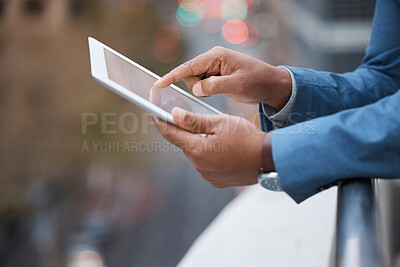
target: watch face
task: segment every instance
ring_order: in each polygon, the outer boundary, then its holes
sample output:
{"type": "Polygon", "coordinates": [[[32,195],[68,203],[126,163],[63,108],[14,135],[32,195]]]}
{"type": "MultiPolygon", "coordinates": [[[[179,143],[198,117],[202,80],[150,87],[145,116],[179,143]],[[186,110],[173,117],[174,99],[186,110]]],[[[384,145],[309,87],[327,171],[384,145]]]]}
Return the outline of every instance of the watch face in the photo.
{"type": "Polygon", "coordinates": [[[262,186],[267,189],[274,191],[282,191],[277,173],[264,173],[259,176],[259,181],[262,186]]]}

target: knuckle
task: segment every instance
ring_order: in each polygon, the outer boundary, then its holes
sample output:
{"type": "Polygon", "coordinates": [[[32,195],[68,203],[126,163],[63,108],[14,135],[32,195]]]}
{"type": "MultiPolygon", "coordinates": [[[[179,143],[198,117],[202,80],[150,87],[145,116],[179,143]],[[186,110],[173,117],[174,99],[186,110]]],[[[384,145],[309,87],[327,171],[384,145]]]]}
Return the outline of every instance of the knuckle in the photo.
{"type": "Polygon", "coordinates": [[[227,187],[222,184],[218,183],[212,183],[212,186],[217,189],[222,189],[227,187]]]}
{"type": "Polygon", "coordinates": [[[199,130],[199,127],[197,123],[197,117],[196,115],[192,115],[188,118],[187,118],[186,122],[190,128],[194,130],[195,131],[199,130]]]}
{"type": "Polygon", "coordinates": [[[221,46],[216,46],[211,49],[212,51],[217,53],[218,54],[223,54],[225,51],[227,49],[221,46]]]}
{"type": "Polygon", "coordinates": [[[211,178],[207,176],[202,174],[203,175],[201,175],[203,179],[209,182],[211,182],[212,179],[211,178]]]}
{"type": "Polygon", "coordinates": [[[217,77],[213,76],[209,78],[208,86],[208,90],[212,93],[218,93],[216,92],[217,90],[216,82],[217,77]]]}
{"type": "Polygon", "coordinates": [[[192,67],[193,63],[193,60],[190,60],[186,62],[181,65],[183,67],[188,70],[188,74],[190,74],[187,76],[193,76],[193,71],[192,67]]]}
{"type": "Polygon", "coordinates": [[[205,181],[206,181],[212,184],[215,182],[214,178],[212,173],[204,173],[206,174],[201,174],[201,175],[205,181]]]}
{"type": "Polygon", "coordinates": [[[183,121],[186,122],[190,121],[191,120],[190,116],[191,117],[189,113],[185,113],[183,117],[183,121]]]}
{"type": "Polygon", "coordinates": [[[185,124],[191,127],[194,127],[196,124],[196,120],[195,116],[194,116],[190,114],[186,113],[184,116],[183,120],[185,124]]]}

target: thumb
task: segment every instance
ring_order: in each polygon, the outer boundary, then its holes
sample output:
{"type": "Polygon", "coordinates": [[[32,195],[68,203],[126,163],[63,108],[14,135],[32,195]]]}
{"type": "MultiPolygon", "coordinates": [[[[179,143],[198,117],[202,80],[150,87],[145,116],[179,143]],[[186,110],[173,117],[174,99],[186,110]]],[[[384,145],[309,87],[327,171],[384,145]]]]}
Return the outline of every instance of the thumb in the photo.
{"type": "Polygon", "coordinates": [[[172,111],[173,118],[175,122],[179,127],[184,129],[193,133],[214,134],[216,127],[216,116],[199,114],[195,114],[189,111],[176,107],[172,111]]]}
{"type": "Polygon", "coordinates": [[[231,87],[236,85],[231,83],[233,79],[234,78],[229,75],[226,76],[212,76],[206,79],[200,81],[196,83],[193,87],[193,91],[194,95],[199,96],[205,97],[206,96],[211,96],[225,93],[229,90],[234,89],[231,87]]]}

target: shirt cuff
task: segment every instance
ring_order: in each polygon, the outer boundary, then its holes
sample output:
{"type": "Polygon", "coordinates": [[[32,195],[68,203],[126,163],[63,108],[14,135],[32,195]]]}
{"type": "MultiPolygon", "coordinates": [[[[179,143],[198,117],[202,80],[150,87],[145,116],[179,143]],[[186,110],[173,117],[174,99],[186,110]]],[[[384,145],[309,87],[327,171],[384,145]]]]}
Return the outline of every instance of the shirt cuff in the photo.
{"type": "Polygon", "coordinates": [[[273,123],[274,127],[278,127],[279,128],[284,127],[286,126],[289,119],[290,113],[292,112],[295,102],[297,92],[297,88],[296,81],[293,74],[291,70],[283,66],[279,66],[279,68],[282,68],[288,71],[291,77],[292,83],[292,92],[291,96],[289,100],[283,108],[279,111],[273,108],[266,104],[262,104],[262,107],[264,115],[273,123]]]}

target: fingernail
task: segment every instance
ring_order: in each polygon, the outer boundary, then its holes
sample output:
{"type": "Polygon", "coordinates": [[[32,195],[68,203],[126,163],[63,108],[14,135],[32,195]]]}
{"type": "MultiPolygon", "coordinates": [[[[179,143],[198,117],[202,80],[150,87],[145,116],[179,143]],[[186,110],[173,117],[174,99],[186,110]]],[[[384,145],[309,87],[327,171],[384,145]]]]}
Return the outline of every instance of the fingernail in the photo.
{"type": "Polygon", "coordinates": [[[204,96],[204,94],[202,90],[201,83],[198,83],[194,85],[193,90],[194,95],[199,96],[204,96]]]}

